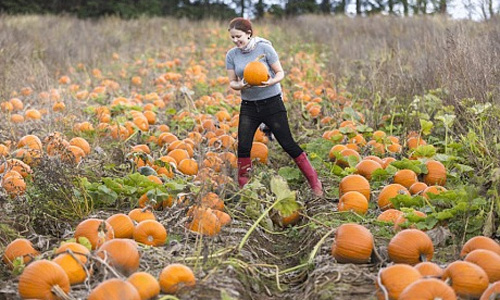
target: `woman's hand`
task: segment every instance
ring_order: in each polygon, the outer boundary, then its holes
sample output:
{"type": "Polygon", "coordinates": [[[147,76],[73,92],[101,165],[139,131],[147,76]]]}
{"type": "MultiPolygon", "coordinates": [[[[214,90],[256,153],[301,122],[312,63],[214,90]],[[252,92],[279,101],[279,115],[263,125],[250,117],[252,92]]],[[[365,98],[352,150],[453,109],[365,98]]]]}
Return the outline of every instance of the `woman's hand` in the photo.
{"type": "Polygon", "coordinates": [[[263,81],[259,87],[266,87],[276,84],[276,82],[272,79],[274,78],[270,78],[266,81],[263,81]]]}
{"type": "Polygon", "coordinates": [[[251,85],[246,82],[245,79],[242,79],[240,82],[240,89],[246,89],[251,87],[251,85]]]}

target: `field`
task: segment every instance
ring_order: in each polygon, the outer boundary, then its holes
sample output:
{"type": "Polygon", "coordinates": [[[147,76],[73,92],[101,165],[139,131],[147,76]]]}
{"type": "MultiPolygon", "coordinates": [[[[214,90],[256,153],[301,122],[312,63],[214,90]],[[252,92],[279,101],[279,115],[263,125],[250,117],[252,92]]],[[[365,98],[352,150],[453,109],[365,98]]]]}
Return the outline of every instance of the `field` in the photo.
{"type": "MultiPolygon", "coordinates": [[[[390,299],[384,292],[392,293],[389,281],[379,290],[380,271],[399,262],[414,265],[415,261],[398,259],[391,249],[395,236],[409,228],[425,237],[434,249],[418,252],[444,270],[454,261],[474,260],[461,255],[463,245],[474,236],[486,236],[495,240],[491,249],[500,254],[500,195],[500,84],[500,21],[478,23],[430,17],[400,18],[384,17],[356,18],[305,16],[294,19],[255,21],[257,35],[271,39],[286,73],[283,95],[294,137],[308,154],[323,184],[325,197],[314,198],[304,177],[279,144],[258,131],[254,137],[252,180],[242,189],[238,188],[236,155],[239,94],[229,88],[224,63],[226,51],[232,47],[225,23],[211,20],[197,22],[161,18],[129,20],[111,18],[88,20],[48,16],[0,16],[0,205],[0,248],[2,256],[14,239],[27,238],[35,249],[0,265],[0,299],[21,299],[18,290],[24,273],[37,260],[56,260],[63,255],[77,262],[74,252],[54,253],[65,242],[78,242],[86,247],[85,261],[75,266],[83,277],[63,299],[86,299],[98,285],[111,278],[125,279],[138,270],[158,278],[165,267],[176,262],[189,267],[197,280],[195,286],[183,285],[175,292],[162,291],[156,299],[390,299]],[[105,233],[132,238],[144,218],[150,218],[151,235],[130,244],[141,257],[125,266],[97,248],[106,241],[105,233]],[[340,227],[366,228],[352,233],[342,240],[340,227]],[[84,233],[82,222],[93,218],[97,227],[84,233]],[[118,214],[130,215],[127,222],[110,218],[118,214]],[[110,230],[102,220],[112,222],[110,230]],[[387,217],[388,208],[395,214],[387,217]]],[[[473,293],[451,285],[460,298],[479,297],[487,285],[478,286],[473,293]]],[[[485,270],[491,283],[500,279],[500,256],[485,263],[497,266],[497,272],[485,270]]],[[[47,269],[36,271],[38,277],[51,273],[47,269]]],[[[400,272],[393,281],[409,276],[400,272]]],[[[485,262],[473,262],[483,268],[485,262]]]]}

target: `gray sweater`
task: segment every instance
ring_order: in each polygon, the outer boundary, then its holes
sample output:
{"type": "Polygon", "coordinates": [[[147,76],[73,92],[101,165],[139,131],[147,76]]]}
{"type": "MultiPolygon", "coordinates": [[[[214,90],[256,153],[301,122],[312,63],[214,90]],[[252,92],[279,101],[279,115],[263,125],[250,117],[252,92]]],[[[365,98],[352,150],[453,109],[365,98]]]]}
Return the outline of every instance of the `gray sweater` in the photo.
{"type": "MultiPolygon", "coordinates": [[[[275,74],[269,65],[271,65],[279,60],[278,56],[274,48],[270,44],[261,42],[255,46],[253,50],[247,53],[242,52],[239,48],[235,47],[228,51],[226,55],[226,70],[235,70],[236,76],[241,80],[243,77],[243,72],[246,65],[250,62],[255,60],[260,54],[265,54],[265,57],[259,60],[267,66],[268,74],[273,78],[275,74]]],[[[281,89],[280,82],[271,86],[265,87],[252,87],[241,90],[241,96],[242,100],[253,101],[261,100],[275,96],[281,93],[281,89]]]]}

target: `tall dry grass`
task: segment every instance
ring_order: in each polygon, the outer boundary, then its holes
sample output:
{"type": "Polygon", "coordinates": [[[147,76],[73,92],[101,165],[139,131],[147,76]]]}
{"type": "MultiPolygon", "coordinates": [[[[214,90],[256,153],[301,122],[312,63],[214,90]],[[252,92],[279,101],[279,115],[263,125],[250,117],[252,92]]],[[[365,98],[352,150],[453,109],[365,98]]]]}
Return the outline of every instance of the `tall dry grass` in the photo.
{"type": "MultiPolygon", "coordinates": [[[[285,20],[269,20],[256,23],[257,33],[272,39],[279,53],[291,52],[298,48],[305,48],[318,53],[331,77],[343,82],[356,98],[364,99],[368,106],[378,93],[383,99],[393,98],[400,104],[410,103],[415,95],[422,95],[429,90],[441,88],[448,92],[442,97],[445,104],[454,106],[457,114],[456,135],[468,133],[468,122],[474,126],[475,121],[467,112],[462,99],[472,98],[468,103],[491,103],[495,108],[500,106],[500,19],[482,23],[451,20],[435,16],[405,18],[382,16],[366,18],[328,17],[314,15],[285,20]]],[[[227,43],[228,50],[232,45],[225,33],[226,23],[209,20],[197,22],[162,18],[123,20],[116,18],[106,18],[98,20],[81,20],[69,17],[41,16],[0,16],[0,99],[7,99],[11,92],[28,85],[38,90],[50,88],[57,84],[57,74],[64,74],[69,67],[81,62],[90,67],[99,67],[104,62],[109,63],[111,53],[118,53],[126,62],[147,57],[150,52],[165,52],[171,60],[178,55],[178,46],[187,45],[200,48],[200,59],[204,58],[202,48],[213,42],[227,43]],[[225,36],[213,36],[208,29],[216,29],[225,36]]],[[[499,128],[500,118],[499,113],[488,119],[484,130],[491,132],[482,139],[495,151],[488,156],[499,156],[497,133],[499,128]]],[[[384,115],[393,105],[389,103],[376,112],[384,115]]],[[[284,69],[290,69],[293,65],[287,64],[284,69]]]]}
{"type": "MultiPolygon", "coordinates": [[[[312,16],[303,16],[295,19],[257,23],[257,28],[264,28],[274,40],[277,48],[286,49],[287,45],[311,43],[321,46],[327,58],[326,68],[337,78],[346,77],[349,90],[363,92],[365,96],[379,92],[388,96],[411,97],[439,87],[448,88],[450,100],[472,97],[480,101],[500,102],[500,20],[483,23],[450,20],[439,17],[416,17],[412,18],[382,17],[359,18],[312,16]]],[[[19,88],[30,75],[35,76],[37,85],[48,84],[55,71],[63,71],[69,66],[81,62],[93,67],[108,59],[110,53],[115,52],[126,58],[137,58],[150,51],[170,50],[190,40],[203,45],[212,38],[199,28],[222,28],[227,25],[213,21],[192,22],[185,20],[162,19],[158,18],[130,20],[126,21],[115,18],[107,18],[96,21],[75,19],[70,17],[38,16],[10,17],[0,16],[0,97],[6,97],[8,92],[19,88]]]]}

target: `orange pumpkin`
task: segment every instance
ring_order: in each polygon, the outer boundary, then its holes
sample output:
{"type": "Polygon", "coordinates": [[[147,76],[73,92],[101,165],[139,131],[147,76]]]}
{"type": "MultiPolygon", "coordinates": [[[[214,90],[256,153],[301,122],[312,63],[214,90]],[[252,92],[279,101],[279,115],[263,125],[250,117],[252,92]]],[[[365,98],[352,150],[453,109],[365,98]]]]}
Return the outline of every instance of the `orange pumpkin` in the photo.
{"type": "Polygon", "coordinates": [[[166,243],[167,237],[167,232],[164,226],[160,223],[154,220],[146,220],[141,222],[135,227],[133,236],[135,241],[148,245],[153,246],[160,246],[166,243]]]}
{"type": "Polygon", "coordinates": [[[268,70],[265,64],[264,64],[258,60],[264,59],[264,55],[260,55],[253,61],[247,64],[244,69],[243,74],[244,79],[248,84],[253,86],[257,86],[261,85],[263,81],[267,81],[269,77],[268,70]]]}
{"type": "Polygon", "coordinates": [[[58,295],[68,294],[70,290],[70,283],[67,275],[65,272],[57,263],[43,259],[32,263],[27,266],[19,278],[18,291],[20,296],[24,299],[39,299],[54,300],[61,299],[58,295]]]}
{"type": "Polygon", "coordinates": [[[381,191],[378,196],[378,205],[381,210],[385,210],[390,208],[394,208],[393,204],[390,200],[395,197],[399,195],[406,195],[410,196],[410,194],[408,190],[403,186],[399,184],[393,183],[395,184],[390,184],[384,187],[381,191]]]}
{"type": "Polygon", "coordinates": [[[441,186],[433,185],[435,186],[429,186],[423,190],[422,195],[424,198],[429,199],[430,199],[430,194],[434,194],[436,195],[442,192],[448,191],[447,190],[447,189],[441,186]]]}
{"type": "Polygon", "coordinates": [[[181,264],[174,263],[167,266],[163,268],[159,276],[159,281],[161,289],[164,293],[173,294],[177,292],[180,288],[185,287],[193,287],[196,283],[196,279],[191,269],[185,265],[181,264]]]}
{"type": "Polygon", "coordinates": [[[150,209],[146,208],[138,208],[131,210],[128,214],[128,216],[134,221],[138,223],[142,222],[146,220],[156,220],[156,218],[154,214],[150,209]]]}
{"type": "Polygon", "coordinates": [[[159,295],[160,291],[160,286],[158,280],[150,274],[145,272],[136,272],[130,276],[127,280],[130,283],[136,288],[139,293],[141,300],[147,300],[152,299],[159,295]]]}
{"type": "Polygon", "coordinates": [[[437,299],[442,300],[456,300],[457,298],[455,293],[453,289],[441,280],[433,278],[423,278],[425,279],[420,279],[407,286],[399,296],[398,300],[433,300],[437,299]]]}
{"type": "Polygon", "coordinates": [[[178,163],[178,170],[184,174],[187,175],[196,175],[198,172],[199,166],[198,168],[198,163],[193,159],[184,159],[178,163]]]}
{"type": "Polygon", "coordinates": [[[411,195],[418,195],[422,193],[428,186],[423,182],[416,182],[410,186],[409,191],[411,195]]]}
{"type": "Polygon", "coordinates": [[[132,220],[129,216],[122,213],[118,213],[111,216],[106,219],[106,223],[107,221],[113,229],[115,238],[133,238],[134,224],[132,220]]]}
{"type": "Polygon", "coordinates": [[[78,238],[83,237],[87,238],[90,242],[92,246],[92,250],[99,248],[104,242],[113,238],[114,236],[113,228],[108,223],[103,220],[92,218],[85,220],[78,224],[75,230],[74,236],[78,241],[78,238]]]}
{"type": "Polygon", "coordinates": [[[500,255],[499,255],[492,251],[484,249],[477,249],[468,253],[464,260],[475,264],[482,268],[488,276],[489,282],[492,283],[500,280],[500,255]]]}
{"type": "Polygon", "coordinates": [[[264,164],[267,164],[268,160],[268,148],[264,143],[260,142],[253,142],[251,150],[250,156],[252,160],[257,160],[264,164]]]}
{"type": "Polygon", "coordinates": [[[121,273],[127,275],[134,273],[139,267],[140,261],[140,257],[136,242],[132,240],[126,239],[113,239],[104,243],[99,249],[96,254],[103,259],[106,259],[112,267],[113,267],[121,273]]]}
{"type": "Polygon", "coordinates": [[[364,177],[360,175],[349,175],[344,177],[341,181],[339,185],[339,195],[341,196],[346,193],[350,191],[357,191],[364,195],[369,202],[370,198],[370,185],[367,179],[364,177]]]}
{"type": "Polygon", "coordinates": [[[337,230],[335,240],[332,246],[331,253],[338,262],[343,263],[366,263],[370,261],[374,243],[372,234],[368,229],[358,224],[346,223],[348,224],[342,224],[337,230]]]}
{"type": "Polygon", "coordinates": [[[21,257],[24,263],[25,264],[29,263],[34,257],[41,254],[36,250],[34,248],[32,244],[29,240],[22,238],[18,238],[7,245],[2,260],[6,264],[11,268],[13,267],[13,262],[17,257],[21,257]]]}
{"type": "Polygon", "coordinates": [[[188,224],[186,224],[187,228],[193,231],[203,235],[213,236],[219,233],[220,231],[221,224],[217,216],[212,213],[212,209],[208,208],[196,208],[192,211],[191,220],[188,224]]]}
{"type": "Polygon", "coordinates": [[[477,236],[468,240],[463,246],[461,251],[460,256],[463,257],[474,250],[479,249],[483,249],[490,250],[500,255],[500,245],[494,240],[488,237],[482,236],[477,236]]]}
{"type": "Polygon", "coordinates": [[[378,221],[390,223],[395,223],[398,218],[405,213],[396,209],[388,209],[384,211],[377,217],[377,219],[378,221]]]}
{"type": "Polygon", "coordinates": [[[341,196],[339,200],[338,207],[338,211],[353,211],[361,215],[367,214],[368,206],[368,202],[365,196],[359,192],[355,191],[349,191],[341,196]]]}
{"type": "Polygon", "coordinates": [[[500,281],[492,284],[484,291],[480,299],[481,300],[486,300],[499,299],[500,293],[500,281]]]}
{"type": "Polygon", "coordinates": [[[422,276],[427,277],[433,277],[440,278],[443,274],[444,270],[438,265],[432,262],[421,262],[414,266],[420,273],[422,276]]]}
{"type": "Polygon", "coordinates": [[[426,162],[426,164],[428,172],[424,175],[423,179],[426,184],[430,186],[433,185],[439,185],[443,186],[446,182],[446,168],[441,162],[433,160],[430,160],[426,162]]]}
{"type": "Polygon", "coordinates": [[[488,287],[489,281],[486,272],[478,266],[470,262],[462,261],[455,261],[449,265],[444,271],[442,278],[443,281],[451,280],[451,286],[459,296],[465,298],[480,297],[484,291],[488,287]]]}
{"type": "Polygon", "coordinates": [[[432,259],[434,252],[434,248],[431,240],[427,234],[420,230],[416,229],[406,229],[396,234],[389,243],[388,250],[389,258],[396,263],[404,263],[414,265],[424,261],[429,261],[432,259]]]}
{"type": "Polygon", "coordinates": [[[373,160],[367,159],[362,159],[356,166],[356,173],[361,175],[368,179],[369,181],[372,177],[372,174],[375,170],[380,169],[382,169],[382,166],[377,162],[373,160]]]}
{"type": "MultiPolygon", "coordinates": [[[[64,271],[67,275],[70,283],[70,285],[78,284],[84,282],[88,275],[84,267],[85,263],[87,260],[86,256],[66,253],[61,253],[53,259],[53,262],[59,265],[64,271]],[[86,260],[83,263],[82,260],[86,260]]],[[[86,247],[81,246],[87,250],[87,254],[90,253],[86,247]]]]}
{"type": "Polygon", "coordinates": [[[376,283],[377,291],[377,296],[379,300],[389,299],[390,300],[397,300],[404,289],[421,278],[421,274],[411,266],[404,264],[396,264],[387,267],[380,270],[378,276],[376,283]]]}
{"type": "Polygon", "coordinates": [[[91,292],[87,300],[141,300],[139,293],[134,286],[130,283],[121,279],[113,278],[114,279],[109,279],[101,283],[95,288],[91,292]]]}
{"type": "Polygon", "coordinates": [[[415,183],[418,181],[417,175],[414,171],[407,169],[403,169],[398,171],[394,174],[393,182],[399,184],[400,184],[408,189],[409,188],[415,183]]]}

